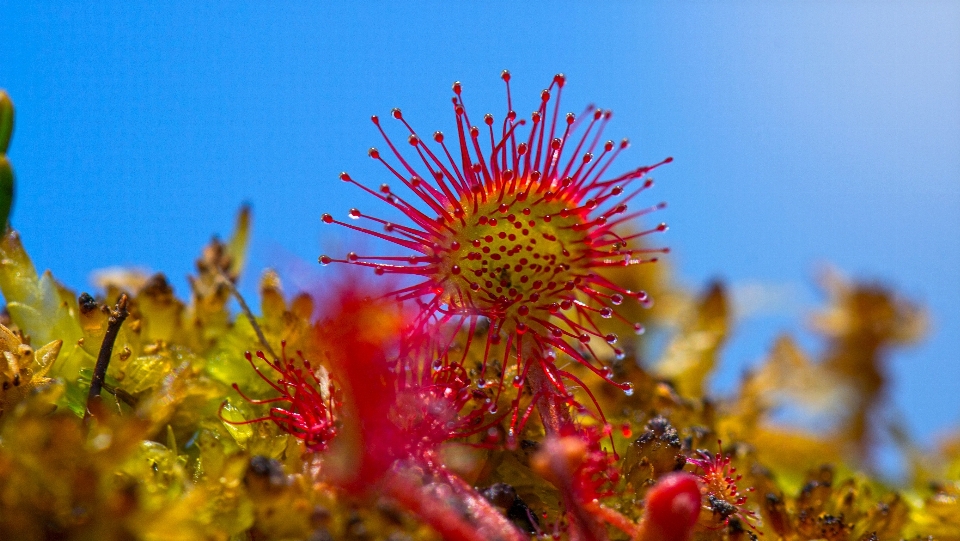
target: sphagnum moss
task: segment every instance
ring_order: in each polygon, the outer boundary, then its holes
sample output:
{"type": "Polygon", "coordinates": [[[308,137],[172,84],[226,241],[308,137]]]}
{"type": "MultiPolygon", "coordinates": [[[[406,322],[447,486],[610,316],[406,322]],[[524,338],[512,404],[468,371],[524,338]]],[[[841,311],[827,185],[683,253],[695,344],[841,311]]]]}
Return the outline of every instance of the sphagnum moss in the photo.
{"type": "MultiPolygon", "coordinates": [[[[213,240],[202,252],[187,300],[179,300],[164,277],[121,272],[102,277],[102,295],[78,295],[34,268],[14,229],[0,238],[0,286],[7,303],[0,341],[0,539],[237,539],[412,539],[731,540],[756,538],[802,540],[960,539],[960,444],[926,456],[905,441],[916,458],[910,482],[894,489],[870,474],[868,451],[879,429],[874,417],[887,385],[881,366],[885,352],[922,334],[923,312],[881,287],[828,277],[831,303],[816,322],[829,347],[816,360],[785,336],[731,397],[709,397],[707,380],[730,329],[725,288],[716,283],[699,299],[672,285],[667,267],[639,265],[665,251],[642,243],[665,225],[630,231],[627,219],[663,207],[655,204],[629,214],[625,202],[650,187],[647,166],[616,175],[607,171],[624,146],[601,142],[609,111],[559,117],[559,94],[566,80],[558,75],[528,120],[518,120],[509,97],[504,118],[483,117],[484,129],[470,124],[458,84],[453,87],[458,142],[451,152],[438,132],[432,150],[395,110],[423,172],[419,174],[387,138],[391,159],[370,151],[415,198],[409,201],[386,186],[366,191],[409,218],[409,224],[389,223],[352,209],[349,218],[371,220],[378,230],[340,223],[408,249],[415,255],[322,257],[320,262],[370,267],[379,274],[412,275],[420,280],[394,291],[344,275],[318,295],[285,296],[275,272],[264,273],[259,311],[240,300],[234,285],[243,270],[251,213],[243,209],[230,241],[213,240]],[[785,401],[829,411],[844,390],[855,390],[852,411],[838,411],[834,425],[816,434],[775,424],[770,413],[785,401]],[[673,335],[660,362],[638,364],[644,341],[617,335],[644,325],[673,335]],[[641,289],[658,293],[658,309],[639,312],[652,301],[641,289]],[[241,301],[241,314],[227,309],[231,296],[241,301]],[[325,319],[313,319],[317,304],[325,305],[325,319]]],[[[13,109],[4,101],[3,140],[8,142],[13,109]]]]}

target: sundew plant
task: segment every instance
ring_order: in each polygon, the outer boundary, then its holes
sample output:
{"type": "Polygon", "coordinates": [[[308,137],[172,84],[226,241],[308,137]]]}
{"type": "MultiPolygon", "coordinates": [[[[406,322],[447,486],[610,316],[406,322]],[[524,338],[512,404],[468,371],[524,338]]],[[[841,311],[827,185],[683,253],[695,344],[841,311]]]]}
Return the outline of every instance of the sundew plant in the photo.
{"type": "Polygon", "coordinates": [[[900,434],[899,442],[911,458],[908,480],[895,486],[876,474],[871,456],[882,427],[876,417],[889,385],[882,366],[889,350],[923,338],[925,311],[892,290],[830,274],[822,280],[830,300],[815,319],[823,350],[815,356],[784,335],[728,395],[712,396],[705,385],[732,330],[729,297],[723,282],[692,292],[677,285],[664,257],[670,251],[652,174],[672,161],[633,164],[628,140],[615,136],[612,112],[591,106],[569,113],[561,97],[568,80],[558,74],[537,97],[511,95],[509,72],[503,71],[504,109],[484,116],[470,110],[467,85],[453,83],[448,131],[419,132],[399,108],[372,119],[370,158],[383,165],[378,178],[339,177],[356,191],[356,207],[322,214],[323,227],[348,228],[355,251],[318,256],[325,282],[310,293],[286,293],[276,271],[262,271],[259,306],[251,306],[235,287],[245,267],[252,212],[243,207],[228,240],[214,239],[200,250],[187,298],[178,298],[163,274],[112,272],[97,291],[79,293],[34,267],[24,247],[44,239],[22,239],[8,219],[14,191],[13,168],[5,155],[13,129],[13,102],[0,94],[0,288],[6,301],[0,328],[0,539],[197,540],[667,540],[960,540],[960,439],[929,452],[900,434]],[[780,424],[774,414],[784,406],[831,419],[816,429],[780,424]]]}

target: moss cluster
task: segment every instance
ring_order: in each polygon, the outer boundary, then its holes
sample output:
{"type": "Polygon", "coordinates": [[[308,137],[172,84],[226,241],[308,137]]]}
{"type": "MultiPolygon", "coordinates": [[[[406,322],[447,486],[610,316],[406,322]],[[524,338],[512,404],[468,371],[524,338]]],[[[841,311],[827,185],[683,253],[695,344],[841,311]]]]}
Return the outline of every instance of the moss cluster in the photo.
{"type": "MultiPolygon", "coordinates": [[[[892,488],[871,472],[870,450],[880,429],[875,416],[887,386],[881,365],[889,348],[921,338],[924,312],[885,289],[829,276],[823,281],[831,299],[815,322],[826,347],[816,359],[786,336],[777,341],[764,363],[746,375],[731,396],[710,397],[707,384],[731,327],[730,299],[721,283],[696,296],[673,286],[666,265],[610,269],[608,278],[624,285],[641,284],[658,301],[654,308],[626,315],[669,340],[655,357],[641,337],[624,343],[625,357],[605,359],[616,380],[633,383],[629,393],[598,380],[577,364],[567,369],[587,384],[607,423],[587,407],[574,413],[590,441],[546,438],[543,424],[533,415],[513,446],[502,443],[510,419],[501,417],[484,432],[444,442],[426,462],[397,466],[394,480],[412,491],[346,490],[340,478],[349,456],[311,447],[270,414],[279,390],[269,381],[277,366],[244,354],[263,349],[265,359],[289,361],[332,409],[341,402],[332,385],[328,391],[321,382],[338,381],[337,367],[326,359],[352,354],[328,338],[314,312],[319,299],[306,294],[286,296],[275,272],[263,273],[260,310],[250,311],[233,287],[243,271],[251,215],[243,209],[228,243],[214,239],[200,254],[188,299],[178,299],[162,274],[117,273],[104,277],[98,295],[77,294],[34,268],[15,230],[8,229],[0,241],[0,288],[7,303],[0,334],[0,539],[193,540],[293,539],[400,540],[439,539],[429,502],[461,510],[467,540],[478,493],[503,522],[525,535],[568,539],[645,539],[642,521],[650,488],[675,471],[699,475],[705,496],[691,539],[878,540],[928,538],[960,541],[960,444],[954,442],[926,455],[903,436],[900,443],[912,458],[909,483],[892,488]],[[830,417],[829,427],[813,432],[776,423],[772,413],[783,405],[830,417]],[[575,513],[591,514],[612,528],[586,533],[569,528],[575,513]],[[571,510],[570,494],[591,494],[580,510],[571,510]],[[95,372],[98,356],[110,356],[105,375],[95,372]],[[447,477],[439,481],[423,471],[427,462],[447,477]],[[103,376],[102,393],[90,393],[91,382],[103,376]],[[231,298],[239,299],[242,310],[230,310],[231,298]]],[[[450,414],[398,403],[392,412],[401,427],[450,414]]],[[[466,369],[480,362],[468,342],[462,348],[466,369]]],[[[603,330],[629,335],[618,320],[608,320],[603,330]]],[[[355,419],[337,418],[337,426],[359,422],[355,419]]]]}

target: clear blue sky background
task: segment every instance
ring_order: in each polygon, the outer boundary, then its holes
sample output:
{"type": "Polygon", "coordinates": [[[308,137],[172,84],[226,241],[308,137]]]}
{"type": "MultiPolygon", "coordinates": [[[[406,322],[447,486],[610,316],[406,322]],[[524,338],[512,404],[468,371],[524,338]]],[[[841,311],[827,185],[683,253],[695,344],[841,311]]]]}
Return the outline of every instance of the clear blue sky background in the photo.
{"type": "Polygon", "coordinates": [[[215,233],[228,234],[238,205],[249,200],[255,211],[253,257],[245,290],[253,292],[259,268],[278,266],[292,282],[307,286],[319,275],[315,257],[328,248],[338,254],[345,231],[320,225],[319,214],[371,203],[335,179],[341,169],[374,184],[386,176],[364,153],[380,141],[368,117],[399,105],[422,133],[452,128],[449,83],[461,79],[473,114],[504,111],[500,69],[512,70],[518,111],[530,111],[554,72],[567,73],[566,105],[577,113],[589,101],[616,111],[608,135],[630,137],[635,144],[621,165],[649,163],[671,154],[677,161],[658,172],[655,198],[669,200],[667,242],[684,283],[699,289],[712,278],[726,279],[740,292],[761,284],[789,301],[740,321],[736,340],[727,349],[718,388],[729,388],[742,369],[761,358],[779,331],[801,332],[805,316],[823,300],[812,282],[819,264],[829,261],[854,276],[888,283],[931,309],[932,335],[923,345],[895,353],[890,364],[895,402],[922,442],[960,423],[960,46],[960,2],[588,2],[518,6],[515,2],[431,3],[283,2],[274,7],[166,1],[161,8],[134,9],[121,2],[55,2],[45,6],[0,0],[0,85],[11,93],[19,111],[11,155],[20,182],[12,221],[37,264],[76,289],[89,288],[91,270],[114,265],[133,265],[166,272],[182,295],[198,249],[215,233]]]}

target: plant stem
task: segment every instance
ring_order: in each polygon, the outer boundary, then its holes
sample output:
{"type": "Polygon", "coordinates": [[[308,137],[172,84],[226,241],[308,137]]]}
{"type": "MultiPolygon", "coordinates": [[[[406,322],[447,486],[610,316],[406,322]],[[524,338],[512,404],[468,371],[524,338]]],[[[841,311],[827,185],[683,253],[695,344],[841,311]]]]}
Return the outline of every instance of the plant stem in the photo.
{"type": "Polygon", "coordinates": [[[260,342],[268,354],[275,359],[279,358],[267,341],[265,336],[251,309],[249,307],[233,282],[223,272],[219,272],[219,277],[222,283],[227,287],[238,302],[242,311],[252,326],[260,342]]]}
{"type": "Polygon", "coordinates": [[[466,502],[474,518],[480,525],[503,535],[505,540],[526,541],[529,537],[518,530],[515,525],[495,508],[487,499],[482,496],[469,484],[459,477],[448,474],[444,475],[448,482],[466,502]]]}
{"type": "Polygon", "coordinates": [[[127,309],[128,297],[124,292],[119,298],[115,306],[110,312],[107,329],[100,349],[91,382],[86,405],[85,420],[92,416],[91,406],[94,402],[99,400],[103,388],[105,376],[112,354],[115,342],[122,324],[129,314],[127,309]]]}
{"type": "Polygon", "coordinates": [[[446,481],[448,486],[460,497],[469,513],[464,513],[462,509],[450,505],[449,501],[436,495],[427,487],[414,480],[414,472],[395,470],[387,473],[383,485],[384,493],[406,510],[412,513],[429,525],[440,534],[443,539],[450,541],[526,541],[530,538],[522,533],[469,485],[457,477],[440,472],[438,477],[446,481]]]}
{"type": "Polygon", "coordinates": [[[533,395],[537,397],[536,407],[541,418],[547,436],[559,436],[563,427],[573,426],[573,421],[570,415],[569,407],[563,397],[561,397],[545,372],[540,360],[533,360],[527,375],[527,381],[533,395]]]}

